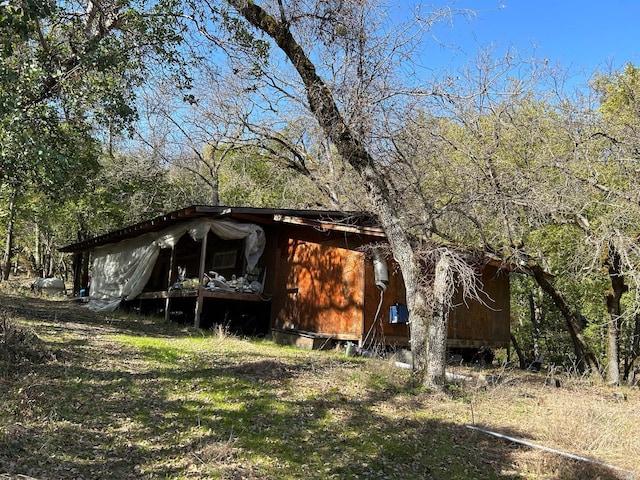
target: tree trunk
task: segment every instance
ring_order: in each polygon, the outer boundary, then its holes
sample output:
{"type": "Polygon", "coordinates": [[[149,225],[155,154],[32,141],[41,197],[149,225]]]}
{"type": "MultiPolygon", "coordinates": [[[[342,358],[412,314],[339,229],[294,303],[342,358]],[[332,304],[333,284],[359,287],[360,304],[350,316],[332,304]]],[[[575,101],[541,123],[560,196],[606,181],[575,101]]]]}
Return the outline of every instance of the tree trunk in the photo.
{"type": "Polygon", "coordinates": [[[220,161],[216,167],[215,163],[215,159],[213,154],[211,154],[211,158],[209,159],[205,157],[208,163],[209,161],[215,165],[209,166],[209,168],[211,177],[210,181],[211,193],[210,201],[212,206],[220,206],[220,177],[219,172],[222,162],[220,161]]]}
{"type": "Polygon", "coordinates": [[[456,287],[448,283],[448,271],[450,266],[446,256],[442,256],[437,262],[435,269],[433,292],[433,311],[428,326],[427,342],[428,346],[427,353],[426,371],[423,384],[433,386],[443,385],[445,380],[446,351],[447,329],[449,310],[449,305],[448,298],[451,298],[450,291],[456,287]]]}
{"type": "Polygon", "coordinates": [[[397,210],[383,177],[376,169],[374,160],[346,123],[337,105],[329,88],[316,72],[315,66],[293,36],[287,23],[280,22],[255,3],[245,0],[227,0],[251,25],[272,38],[288,58],[298,73],[305,87],[309,108],[317,120],[326,136],[334,145],[341,158],[350,164],[359,175],[369,195],[375,212],[385,232],[395,259],[400,267],[405,285],[410,327],[410,343],[414,360],[414,370],[420,374],[429,371],[427,352],[427,320],[431,311],[426,293],[420,286],[419,263],[411,237],[401,221],[402,216],[397,210]]]}
{"type": "Polygon", "coordinates": [[[42,249],[40,234],[39,220],[36,217],[34,228],[34,251],[35,265],[34,267],[38,277],[45,277],[42,266],[43,265],[42,260],[43,260],[42,249]]]}
{"type": "Polygon", "coordinates": [[[542,268],[538,264],[534,264],[529,266],[537,283],[552,299],[557,307],[563,315],[566,321],[567,327],[573,342],[576,356],[578,361],[578,367],[583,371],[588,369],[592,375],[600,375],[599,365],[596,358],[589,348],[582,334],[582,330],[580,326],[581,320],[578,314],[572,311],[564,298],[558,290],[548,281],[542,268]]]}
{"type": "Polygon", "coordinates": [[[536,304],[533,293],[529,293],[528,298],[530,309],[530,318],[532,325],[533,354],[533,358],[536,359],[540,357],[541,353],[540,343],[542,320],[542,314],[541,307],[536,304]]]}
{"type": "Polygon", "coordinates": [[[219,180],[217,174],[216,177],[212,180],[212,184],[211,205],[214,206],[219,206],[220,204],[219,189],[219,180]]]}
{"type": "Polygon", "coordinates": [[[526,359],[514,335],[511,332],[510,336],[512,344],[513,343],[517,356],[519,360],[519,364],[520,368],[524,370],[525,369],[527,368],[527,364],[526,359]]]}
{"type": "Polygon", "coordinates": [[[630,341],[629,354],[625,360],[624,377],[629,385],[633,384],[635,380],[634,375],[634,369],[636,360],[640,357],[640,313],[635,315],[634,329],[630,341]]]}
{"type": "Polygon", "coordinates": [[[416,293],[410,296],[408,292],[420,292],[415,281],[407,290],[407,305],[409,312],[409,324],[410,328],[409,341],[412,355],[413,367],[414,372],[423,378],[427,370],[428,334],[428,323],[424,320],[429,317],[431,310],[425,296],[420,293],[416,293]]]}
{"type": "Polygon", "coordinates": [[[445,384],[446,346],[448,315],[448,308],[443,304],[438,302],[434,308],[433,314],[428,324],[426,372],[423,377],[423,384],[430,386],[439,386],[445,384]]]}
{"type": "Polygon", "coordinates": [[[7,225],[5,250],[2,265],[2,278],[5,282],[8,280],[11,268],[11,256],[13,248],[14,231],[14,227],[16,212],[16,198],[17,192],[13,190],[10,196],[8,208],[9,212],[9,217],[7,225]]]}
{"type": "Polygon", "coordinates": [[[606,301],[609,318],[607,333],[607,362],[606,379],[608,383],[615,385],[620,385],[620,356],[619,352],[620,340],[620,332],[622,325],[620,300],[622,296],[628,289],[621,271],[621,259],[619,254],[614,245],[610,242],[605,266],[608,267],[608,273],[611,283],[611,290],[606,295],[606,301]]]}

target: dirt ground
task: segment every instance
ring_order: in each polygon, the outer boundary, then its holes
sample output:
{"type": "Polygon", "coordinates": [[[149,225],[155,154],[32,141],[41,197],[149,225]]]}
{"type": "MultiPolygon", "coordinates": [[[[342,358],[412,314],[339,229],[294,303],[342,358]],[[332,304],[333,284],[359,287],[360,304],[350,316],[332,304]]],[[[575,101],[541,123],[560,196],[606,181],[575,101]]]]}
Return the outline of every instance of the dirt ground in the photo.
{"type": "Polygon", "coordinates": [[[359,478],[637,479],[640,469],[640,391],[636,388],[614,388],[582,379],[528,373],[504,368],[482,369],[456,367],[451,371],[473,379],[461,385],[450,385],[445,393],[427,392],[414,387],[408,373],[395,370],[387,360],[347,361],[333,354],[298,351],[236,339],[207,343],[206,350],[194,350],[200,364],[183,366],[185,341],[205,335],[191,329],[142,316],[94,313],[72,301],[19,294],[0,294],[0,322],[3,326],[0,348],[0,473],[30,475],[40,479],[145,478],[356,478],[356,472],[337,460],[359,464],[359,478]],[[226,405],[247,405],[267,412],[255,426],[237,427],[247,421],[241,412],[220,413],[226,405]],[[270,453],[262,447],[275,439],[280,442],[280,453],[270,453]],[[213,408],[214,400],[224,391],[227,399],[213,408]],[[565,452],[591,461],[570,459],[557,452],[565,452]],[[340,448],[340,455],[327,449],[327,442],[340,448]],[[395,451],[396,442],[392,434],[405,444],[395,451]],[[403,468],[388,470],[390,460],[403,468]],[[301,457],[300,450],[306,444],[310,451],[301,457]],[[269,431],[277,431],[275,438],[264,433],[269,431]],[[506,437],[530,443],[529,447],[506,437]],[[499,438],[478,429],[500,434],[499,438]],[[375,450],[382,443],[387,451],[375,450]]]}

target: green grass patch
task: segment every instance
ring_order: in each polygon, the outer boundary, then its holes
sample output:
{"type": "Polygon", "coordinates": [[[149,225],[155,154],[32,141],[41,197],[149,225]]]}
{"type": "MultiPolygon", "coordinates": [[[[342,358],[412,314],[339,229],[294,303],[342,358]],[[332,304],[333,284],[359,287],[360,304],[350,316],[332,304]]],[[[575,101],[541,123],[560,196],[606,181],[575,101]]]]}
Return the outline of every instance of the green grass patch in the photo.
{"type": "Polygon", "coordinates": [[[524,467],[519,469],[513,447],[472,434],[464,425],[470,421],[470,398],[485,399],[460,387],[450,395],[425,392],[409,373],[380,360],[346,358],[341,352],[311,352],[277,345],[267,340],[249,340],[203,332],[151,319],[115,314],[106,317],[61,305],[56,314],[36,303],[34,318],[29,317],[27,307],[11,318],[15,325],[29,327],[38,346],[52,354],[33,361],[12,364],[13,372],[0,381],[0,471],[42,478],[261,479],[441,478],[453,479],[532,478],[524,467]]]}

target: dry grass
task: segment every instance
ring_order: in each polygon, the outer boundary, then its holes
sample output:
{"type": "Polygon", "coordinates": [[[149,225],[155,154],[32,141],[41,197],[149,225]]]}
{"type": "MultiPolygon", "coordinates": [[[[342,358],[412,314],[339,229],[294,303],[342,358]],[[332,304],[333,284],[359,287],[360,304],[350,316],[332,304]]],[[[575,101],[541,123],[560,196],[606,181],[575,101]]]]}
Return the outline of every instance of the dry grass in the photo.
{"type": "Polygon", "coordinates": [[[426,392],[415,384],[408,371],[397,369],[388,361],[352,359],[335,352],[309,352],[276,346],[270,342],[242,340],[213,332],[202,332],[153,319],[115,314],[98,315],[69,302],[5,295],[0,302],[12,338],[20,340],[0,371],[0,473],[23,474],[42,479],[135,478],[243,479],[320,478],[399,478],[624,479],[633,474],[568,459],[487,436],[465,427],[472,424],[640,473],[640,392],[636,389],[615,389],[563,377],[561,388],[546,386],[544,375],[502,370],[490,371],[457,368],[456,372],[475,378],[462,387],[452,386],[447,393],[426,392]]]}
{"type": "Polygon", "coordinates": [[[552,377],[518,371],[507,371],[492,379],[495,385],[487,389],[475,389],[470,397],[470,404],[476,424],[485,428],[502,432],[523,432],[527,440],[551,448],[590,458],[631,471],[640,471],[640,392],[637,388],[613,387],[563,375],[552,377]],[[556,387],[556,379],[560,386],[556,387]]]}

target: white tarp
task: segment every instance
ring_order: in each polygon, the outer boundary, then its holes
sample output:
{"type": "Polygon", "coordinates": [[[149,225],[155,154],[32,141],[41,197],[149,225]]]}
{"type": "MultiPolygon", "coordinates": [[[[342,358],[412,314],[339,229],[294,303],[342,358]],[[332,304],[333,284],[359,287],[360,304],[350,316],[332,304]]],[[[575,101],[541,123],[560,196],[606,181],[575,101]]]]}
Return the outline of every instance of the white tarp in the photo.
{"type": "Polygon", "coordinates": [[[96,248],[94,255],[90,293],[89,307],[95,310],[111,311],[117,308],[122,300],[132,299],[141,293],[150,277],[161,248],[173,248],[186,232],[196,241],[201,241],[210,230],[221,239],[245,239],[245,247],[244,251],[248,270],[254,269],[264,250],[266,241],[263,229],[255,224],[243,224],[228,220],[199,219],[174,226],[159,232],[145,234],[135,238],[96,248]]]}

